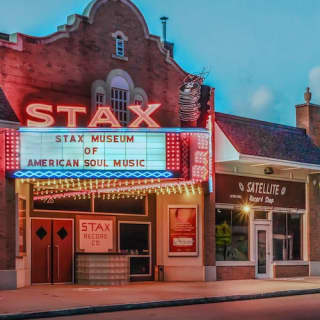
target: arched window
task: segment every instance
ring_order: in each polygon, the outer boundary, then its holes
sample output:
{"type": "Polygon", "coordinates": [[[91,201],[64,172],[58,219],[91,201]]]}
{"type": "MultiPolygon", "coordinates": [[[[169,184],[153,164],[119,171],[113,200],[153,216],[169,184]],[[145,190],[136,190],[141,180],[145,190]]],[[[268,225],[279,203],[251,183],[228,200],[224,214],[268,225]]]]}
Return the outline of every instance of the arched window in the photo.
{"type": "Polygon", "coordinates": [[[126,61],[128,61],[128,57],[126,56],[127,52],[125,43],[128,41],[128,37],[121,31],[119,30],[111,34],[115,42],[115,52],[112,53],[112,57],[118,59],[126,61]]]}
{"type": "Polygon", "coordinates": [[[91,113],[93,114],[97,109],[97,107],[107,105],[107,98],[106,85],[105,81],[101,80],[96,80],[92,83],[91,90],[91,113]]]}
{"type": "Polygon", "coordinates": [[[124,41],[121,36],[117,36],[116,41],[116,55],[120,57],[123,57],[124,55],[124,41]]]}
{"type": "Polygon", "coordinates": [[[146,107],[148,103],[148,98],[146,93],[143,89],[139,87],[135,87],[133,91],[133,104],[137,105],[141,105],[142,107],[146,107]]]}
{"type": "Polygon", "coordinates": [[[97,107],[105,105],[105,90],[103,88],[99,87],[96,89],[95,104],[96,109],[97,107]]]}
{"type": "Polygon", "coordinates": [[[119,76],[116,76],[112,78],[111,83],[111,105],[114,113],[117,118],[122,126],[126,126],[129,122],[130,115],[128,110],[127,107],[130,100],[130,94],[128,82],[123,78],[119,76]]]}
{"type": "Polygon", "coordinates": [[[142,96],[143,95],[137,94],[136,94],[134,98],[134,104],[137,105],[143,105],[144,100],[142,96]]]}

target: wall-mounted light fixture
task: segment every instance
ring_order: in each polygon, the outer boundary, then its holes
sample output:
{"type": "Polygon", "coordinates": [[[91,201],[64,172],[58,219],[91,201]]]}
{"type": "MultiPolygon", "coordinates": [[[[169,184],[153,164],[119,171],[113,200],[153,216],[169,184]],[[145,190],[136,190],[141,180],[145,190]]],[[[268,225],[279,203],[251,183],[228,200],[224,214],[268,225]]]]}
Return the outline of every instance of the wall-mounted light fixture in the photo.
{"type": "Polygon", "coordinates": [[[268,174],[267,175],[275,173],[274,172],[274,171],[272,167],[266,167],[264,170],[264,174],[268,174]]]}
{"type": "Polygon", "coordinates": [[[251,210],[251,209],[250,205],[246,204],[242,206],[241,211],[246,214],[249,214],[251,210]]]}

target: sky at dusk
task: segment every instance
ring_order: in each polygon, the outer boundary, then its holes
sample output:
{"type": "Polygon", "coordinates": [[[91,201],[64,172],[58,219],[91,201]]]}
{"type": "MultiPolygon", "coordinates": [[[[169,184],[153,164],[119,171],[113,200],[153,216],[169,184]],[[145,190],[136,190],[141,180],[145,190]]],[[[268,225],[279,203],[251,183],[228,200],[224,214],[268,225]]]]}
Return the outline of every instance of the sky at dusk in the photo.
{"type": "MultiPolygon", "coordinates": [[[[228,113],[291,125],[295,125],[295,104],[304,103],[303,96],[306,86],[310,86],[313,94],[312,103],[320,103],[320,1],[315,0],[190,0],[132,0],[144,16],[148,25],[150,33],[161,36],[162,28],[159,18],[163,15],[169,16],[167,39],[175,43],[175,59],[187,72],[198,73],[204,68],[210,71],[206,83],[216,88],[216,110],[228,113]]],[[[81,14],[90,0],[55,0],[51,1],[35,0],[1,0],[0,32],[9,33],[19,32],[36,36],[43,36],[55,32],[58,25],[65,24],[67,16],[76,13],[81,14]]]]}

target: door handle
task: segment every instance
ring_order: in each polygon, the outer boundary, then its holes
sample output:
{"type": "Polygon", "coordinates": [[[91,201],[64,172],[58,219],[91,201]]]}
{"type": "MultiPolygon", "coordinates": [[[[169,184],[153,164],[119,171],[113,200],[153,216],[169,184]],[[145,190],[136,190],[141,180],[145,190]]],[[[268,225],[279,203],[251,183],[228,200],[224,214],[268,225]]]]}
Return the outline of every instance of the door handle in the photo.
{"type": "Polygon", "coordinates": [[[50,250],[51,246],[49,244],[47,247],[47,274],[48,282],[50,282],[50,250]]]}
{"type": "Polygon", "coordinates": [[[58,273],[57,271],[58,279],[59,281],[60,279],[60,256],[59,251],[60,253],[59,246],[60,245],[55,245],[55,246],[57,249],[57,265],[58,273]]]}

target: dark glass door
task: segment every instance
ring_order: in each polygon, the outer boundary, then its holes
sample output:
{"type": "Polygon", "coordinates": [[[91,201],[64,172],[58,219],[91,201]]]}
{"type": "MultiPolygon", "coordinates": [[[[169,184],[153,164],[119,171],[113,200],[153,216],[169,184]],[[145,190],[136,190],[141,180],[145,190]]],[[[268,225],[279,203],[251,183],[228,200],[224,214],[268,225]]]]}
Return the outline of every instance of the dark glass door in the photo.
{"type": "Polygon", "coordinates": [[[257,238],[258,242],[258,265],[257,269],[258,274],[266,274],[267,272],[267,264],[266,266],[267,260],[267,253],[266,244],[267,246],[266,239],[267,241],[266,232],[265,230],[258,230],[257,238]]]}
{"type": "Polygon", "coordinates": [[[271,239],[270,235],[271,233],[271,224],[266,225],[266,224],[257,223],[255,226],[255,244],[256,250],[255,248],[256,255],[255,253],[256,261],[256,278],[271,278],[271,255],[270,257],[271,239]]]}

